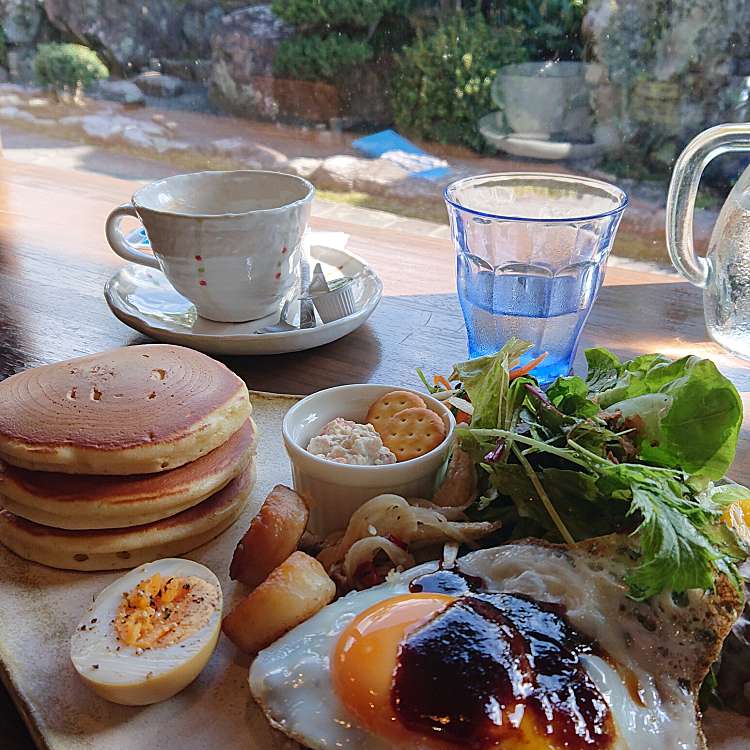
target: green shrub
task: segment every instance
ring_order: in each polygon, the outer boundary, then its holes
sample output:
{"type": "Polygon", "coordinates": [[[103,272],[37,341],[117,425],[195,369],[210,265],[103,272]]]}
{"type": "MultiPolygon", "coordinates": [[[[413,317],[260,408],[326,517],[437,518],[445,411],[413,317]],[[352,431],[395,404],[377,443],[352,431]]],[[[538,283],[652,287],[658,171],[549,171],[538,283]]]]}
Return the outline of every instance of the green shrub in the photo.
{"type": "Polygon", "coordinates": [[[343,27],[353,29],[369,29],[378,23],[385,14],[397,7],[399,0],[274,0],[272,6],[273,12],[283,20],[303,31],[313,29],[326,29],[336,27],[343,27]]]}
{"type": "Polygon", "coordinates": [[[499,66],[524,60],[526,56],[513,29],[491,27],[480,14],[469,16],[459,14],[450,18],[429,35],[419,33],[413,44],[405,48],[398,58],[392,91],[392,102],[397,128],[418,137],[443,143],[464,144],[480,151],[486,146],[478,130],[479,118],[496,108],[492,104],[490,89],[499,66]]]}
{"type": "Polygon", "coordinates": [[[281,43],[274,60],[274,71],[277,75],[305,80],[320,80],[336,84],[367,61],[387,59],[395,48],[412,39],[409,25],[405,17],[415,0],[274,0],[272,7],[274,13],[287,23],[295,27],[296,35],[281,43]]]}
{"type": "Polygon", "coordinates": [[[583,55],[582,24],[587,8],[587,0],[528,0],[502,0],[495,17],[499,24],[518,28],[522,35],[522,43],[532,60],[581,60],[583,55]]]}
{"type": "Polygon", "coordinates": [[[335,84],[342,74],[370,60],[373,55],[373,50],[365,41],[353,39],[341,33],[323,37],[316,35],[302,36],[281,42],[274,59],[274,73],[279,76],[303,80],[319,80],[335,84]]]}
{"type": "Polygon", "coordinates": [[[7,62],[7,48],[5,35],[2,26],[0,26],[0,66],[6,66],[7,62]]]}
{"type": "Polygon", "coordinates": [[[102,62],[94,51],[82,45],[63,43],[48,43],[39,45],[34,62],[34,71],[37,82],[41,85],[54,87],[58,91],[68,88],[75,89],[88,86],[96,80],[107,78],[109,74],[107,68],[102,62]]]}

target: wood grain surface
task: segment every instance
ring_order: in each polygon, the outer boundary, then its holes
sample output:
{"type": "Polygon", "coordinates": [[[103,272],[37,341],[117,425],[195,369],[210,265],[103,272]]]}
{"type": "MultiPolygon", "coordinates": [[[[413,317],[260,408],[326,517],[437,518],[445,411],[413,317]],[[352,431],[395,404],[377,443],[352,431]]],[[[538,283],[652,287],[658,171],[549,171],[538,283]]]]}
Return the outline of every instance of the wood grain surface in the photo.
{"type": "MultiPolygon", "coordinates": [[[[123,262],[109,250],[103,232],[105,217],[114,206],[127,200],[139,184],[106,176],[15,163],[0,159],[0,379],[28,367],[148,340],[112,317],[102,296],[103,284],[123,262]]],[[[447,372],[454,361],[467,357],[462,316],[456,300],[453,252],[449,242],[439,238],[339,220],[328,210],[325,217],[313,215],[313,229],[349,233],[348,248],[365,258],[383,278],[385,291],[382,303],[365,327],[337,342],[309,352],[269,357],[228,357],[223,360],[245,379],[250,389],[303,395],[338,383],[379,382],[402,386],[417,385],[415,368],[447,372]]],[[[624,357],[657,350],[674,357],[690,353],[711,357],[736,384],[747,406],[750,389],[750,375],[746,363],[709,342],[703,320],[701,292],[673,275],[612,264],[583,336],[582,346],[605,345],[624,357]]],[[[0,694],[0,737],[12,737],[10,746],[25,750],[32,746],[21,730],[7,696],[0,694]]],[[[746,418],[737,459],[730,475],[739,481],[750,482],[750,419],[746,418]]]]}

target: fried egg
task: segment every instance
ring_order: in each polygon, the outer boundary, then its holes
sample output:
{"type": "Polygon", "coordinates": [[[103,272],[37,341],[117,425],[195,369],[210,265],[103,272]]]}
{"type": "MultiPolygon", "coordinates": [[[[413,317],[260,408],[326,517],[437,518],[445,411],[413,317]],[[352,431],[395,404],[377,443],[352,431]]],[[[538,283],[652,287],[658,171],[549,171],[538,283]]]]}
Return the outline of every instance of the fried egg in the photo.
{"type": "Polygon", "coordinates": [[[126,705],[147,705],[170,698],[191,683],[207,664],[217,643],[221,624],[222,594],[218,579],[208,568],[193,561],[173,558],[160,560],[138,567],[116,581],[100,593],[84,615],[71,639],[71,660],[81,679],[94,691],[109,701],[126,705]]]}
{"type": "Polygon", "coordinates": [[[332,748],[437,750],[453,747],[500,747],[509,750],[553,750],[583,748],[602,750],[697,750],[704,747],[695,700],[700,683],[733,618],[717,614],[736,606],[697,591],[682,599],[665,595],[646,604],[629,600],[623,580],[633,550],[618,536],[596,545],[585,543],[569,549],[522,542],[475,552],[457,561],[461,575],[481,579],[483,589],[474,595],[463,590],[422,591],[417,578],[438,570],[432,562],[390,577],[385,584],[340,598],[258,654],[248,675],[251,691],[272,725],[312,750],[332,748]],[[705,634],[712,627],[717,642],[709,646],[705,634]]]}

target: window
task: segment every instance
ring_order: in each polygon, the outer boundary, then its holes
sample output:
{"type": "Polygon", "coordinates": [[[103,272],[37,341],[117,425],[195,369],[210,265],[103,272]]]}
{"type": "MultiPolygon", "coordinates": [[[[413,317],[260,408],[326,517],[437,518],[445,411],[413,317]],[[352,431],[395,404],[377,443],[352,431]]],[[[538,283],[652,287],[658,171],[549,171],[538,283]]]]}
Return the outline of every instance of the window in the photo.
{"type": "MultiPolygon", "coordinates": [[[[456,176],[511,170],[570,172],[609,179],[632,194],[614,252],[643,260],[667,262],[663,236],[665,189],[675,158],[692,136],[715,123],[747,120],[750,73],[749,5],[745,3],[674,0],[279,0],[267,4],[242,0],[126,0],[122,3],[14,0],[0,9],[0,81],[0,125],[7,158],[32,159],[43,145],[67,165],[108,170],[117,175],[146,178],[189,169],[240,167],[288,170],[313,180],[322,198],[446,224],[441,187],[456,176]],[[69,143],[89,146],[77,162],[69,143]]],[[[705,242],[724,194],[746,162],[740,157],[724,157],[709,169],[699,204],[704,210],[697,223],[698,243],[705,242]]]]}

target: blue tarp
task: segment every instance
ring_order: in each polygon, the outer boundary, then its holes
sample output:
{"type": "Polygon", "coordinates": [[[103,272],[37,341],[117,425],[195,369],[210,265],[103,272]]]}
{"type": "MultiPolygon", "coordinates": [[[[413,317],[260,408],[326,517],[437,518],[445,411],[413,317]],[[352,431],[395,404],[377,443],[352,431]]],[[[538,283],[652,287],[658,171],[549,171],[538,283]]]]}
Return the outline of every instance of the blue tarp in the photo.
{"type": "Polygon", "coordinates": [[[373,158],[382,158],[392,161],[415,176],[430,180],[435,180],[450,174],[450,169],[446,161],[430,155],[392,129],[389,129],[360,138],[352,142],[353,147],[373,158]]]}

